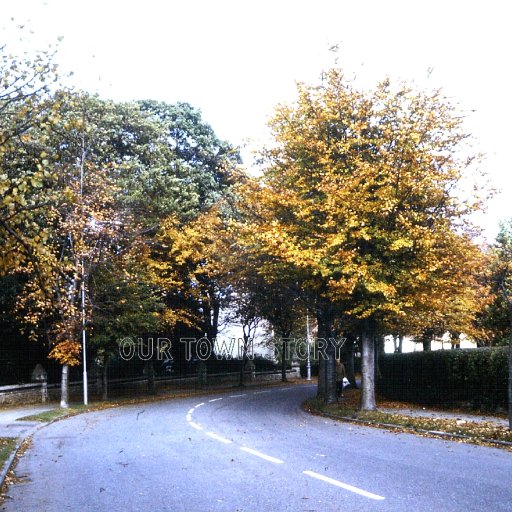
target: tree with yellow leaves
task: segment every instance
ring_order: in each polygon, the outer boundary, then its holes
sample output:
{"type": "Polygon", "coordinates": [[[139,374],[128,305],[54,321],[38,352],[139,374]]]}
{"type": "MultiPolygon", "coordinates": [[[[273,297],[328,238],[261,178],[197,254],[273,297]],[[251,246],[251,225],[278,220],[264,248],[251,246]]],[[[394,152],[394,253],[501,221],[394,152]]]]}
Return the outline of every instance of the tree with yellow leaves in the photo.
{"type": "MultiPolygon", "coordinates": [[[[472,242],[462,218],[479,204],[459,200],[455,192],[462,175],[474,160],[461,154],[467,137],[462,128],[462,119],[455,108],[438,92],[430,94],[418,92],[406,85],[393,86],[386,79],[372,91],[360,91],[337,69],[332,69],[319,86],[298,85],[298,98],[294,104],[279,107],[271,123],[276,143],[264,152],[266,167],[259,186],[248,195],[260,220],[250,241],[273,259],[267,270],[293,267],[298,280],[314,299],[320,332],[327,339],[332,338],[334,317],[344,313],[359,322],[362,342],[362,409],[375,409],[374,368],[374,338],[377,330],[392,318],[413,314],[418,305],[441,311],[449,305],[448,290],[457,296],[466,283],[455,280],[454,265],[471,264],[472,242]],[[442,300],[437,301],[436,289],[443,289],[442,300]]],[[[329,342],[325,370],[325,402],[336,401],[335,388],[334,346],[329,342]]]]}
{"type": "Polygon", "coordinates": [[[221,308],[227,297],[227,275],[229,271],[225,261],[229,252],[230,236],[227,223],[217,206],[201,213],[193,220],[183,223],[175,215],[164,219],[156,236],[146,247],[144,257],[150,273],[152,283],[160,289],[168,306],[163,314],[167,324],[171,329],[179,323],[195,328],[200,335],[212,341],[217,337],[221,308]]]}

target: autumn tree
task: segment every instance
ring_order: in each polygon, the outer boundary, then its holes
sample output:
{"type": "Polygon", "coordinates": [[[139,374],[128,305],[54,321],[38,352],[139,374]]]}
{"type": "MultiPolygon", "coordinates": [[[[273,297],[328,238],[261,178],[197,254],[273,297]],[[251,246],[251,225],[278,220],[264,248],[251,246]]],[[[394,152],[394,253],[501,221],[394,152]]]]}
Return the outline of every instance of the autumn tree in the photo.
{"type": "Polygon", "coordinates": [[[55,178],[51,168],[51,164],[41,146],[34,144],[35,133],[47,133],[54,118],[53,104],[50,100],[50,85],[57,80],[56,68],[52,62],[52,56],[47,52],[36,53],[33,58],[11,56],[6,46],[1,46],[0,51],[0,242],[2,246],[2,252],[0,256],[0,275],[15,271],[25,264],[29,264],[37,270],[41,278],[44,274],[44,260],[47,256],[45,245],[49,227],[44,217],[53,197],[51,187],[55,178]]]}
{"type": "Polygon", "coordinates": [[[230,238],[226,222],[217,207],[199,214],[195,219],[184,223],[174,216],[164,219],[158,232],[152,241],[146,247],[144,257],[150,273],[152,283],[160,289],[167,307],[164,316],[169,326],[175,326],[181,323],[194,329],[201,337],[205,336],[210,341],[215,340],[218,334],[221,309],[227,300],[228,290],[227,276],[228,272],[225,260],[229,251],[230,238]]]}
{"type": "MultiPolygon", "coordinates": [[[[462,174],[473,160],[457,157],[466,137],[459,114],[439,92],[428,94],[416,91],[406,85],[392,86],[388,80],[383,81],[372,91],[360,91],[336,68],[327,74],[320,86],[299,85],[297,103],[279,107],[271,124],[276,144],[265,152],[266,166],[260,187],[252,192],[261,220],[252,240],[275,260],[293,266],[302,284],[315,299],[320,335],[329,340],[333,335],[333,322],[342,306],[346,314],[359,321],[362,344],[362,409],[375,409],[374,370],[375,335],[390,318],[412,313],[415,304],[425,304],[436,296],[437,285],[456,291],[450,272],[443,272],[443,262],[452,257],[462,268],[467,261],[464,248],[472,243],[459,220],[476,205],[458,200],[454,192],[462,174]]],[[[335,401],[334,344],[328,343],[324,400],[335,401]]],[[[434,308],[446,306],[436,303],[434,308]]]]}
{"type": "MultiPolygon", "coordinates": [[[[91,317],[88,329],[90,340],[95,349],[97,363],[102,372],[101,387],[103,401],[108,398],[108,372],[110,361],[119,355],[120,341],[124,340],[128,343],[143,343],[147,345],[144,351],[149,357],[154,355],[154,351],[165,347],[155,346],[153,338],[141,339],[144,333],[160,333],[167,326],[164,319],[165,305],[158,289],[152,285],[149,277],[140,263],[137,244],[128,250],[106,261],[91,274],[89,285],[89,302],[91,310],[91,317]]],[[[148,382],[149,392],[153,383],[148,382]]]]}
{"type": "MultiPolygon", "coordinates": [[[[37,270],[32,264],[24,269],[31,276],[18,305],[24,319],[33,325],[46,323],[46,333],[53,347],[50,356],[62,364],[62,405],[67,406],[67,383],[68,367],[80,364],[81,336],[91,318],[91,299],[88,288],[90,276],[98,266],[116,258],[116,254],[126,248],[136,229],[126,210],[120,207],[119,174],[133,170],[134,164],[128,153],[144,153],[144,146],[134,137],[126,135],[132,127],[143,125],[141,110],[135,107],[119,105],[84,94],[58,91],[50,100],[53,110],[50,126],[46,131],[33,130],[31,142],[24,145],[30,149],[30,156],[25,159],[37,166],[37,158],[42,157],[52,172],[51,197],[45,212],[45,219],[50,226],[43,243],[46,264],[43,283],[37,270]]],[[[22,153],[17,149],[11,152],[13,166],[18,162],[22,153]]]]}

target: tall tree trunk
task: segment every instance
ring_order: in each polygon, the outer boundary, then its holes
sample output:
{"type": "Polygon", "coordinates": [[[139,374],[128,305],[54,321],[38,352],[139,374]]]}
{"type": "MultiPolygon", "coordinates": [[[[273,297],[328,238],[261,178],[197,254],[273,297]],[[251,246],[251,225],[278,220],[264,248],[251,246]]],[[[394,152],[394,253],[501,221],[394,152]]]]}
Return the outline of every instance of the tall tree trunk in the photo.
{"type": "Polygon", "coordinates": [[[338,399],[336,387],[336,362],[335,345],[332,340],[332,335],[327,340],[328,343],[327,348],[327,357],[325,369],[325,395],[324,402],[327,404],[332,403],[336,403],[338,399]]]}
{"type": "Polygon", "coordinates": [[[287,350],[287,339],[283,337],[282,342],[282,347],[281,368],[281,378],[282,382],[286,382],[287,381],[286,370],[287,362],[286,358],[287,350]]]}
{"type": "Polygon", "coordinates": [[[402,353],[403,349],[403,342],[404,336],[400,334],[399,336],[398,353],[402,353]]]}
{"type": "Polygon", "coordinates": [[[245,368],[247,361],[247,348],[246,341],[244,338],[244,346],[240,369],[239,378],[239,387],[244,387],[245,385],[245,368]]]}
{"type": "Polygon", "coordinates": [[[372,319],[365,319],[363,321],[361,341],[362,349],[362,357],[361,366],[362,380],[360,406],[361,410],[376,410],[375,387],[375,350],[374,329],[372,319]]]}
{"type": "Polygon", "coordinates": [[[356,389],[358,388],[355,373],[354,355],[355,349],[356,340],[350,337],[347,342],[347,346],[345,364],[346,371],[348,380],[351,386],[356,389]]]}
{"type": "Polygon", "coordinates": [[[325,397],[325,376],[326,362],[324,358],[320,357],[318,361],[318,371],[317,398],[323,401],[325,397]]]}
{"type": "Polygon", "coordinates": [[[104,358],[104,362],[102,370],[102,400],[106,401],[108,398],[108,366],[109,358],[105,356],[104,358]]]}
{"type": "Polygon", "coordinates": [[[320,344],[323,344],[326,337],[324,321],[321,317],[317,311],[317,323],[318,329],[317,333],[318,337],[315,341],[317,350],[318,358],[317,400],[318,399],[323,401],[325,397],[325,393],[326,389],[325,384],[326,380],[325,379],[326,362],[324,356],[323,358],[320,352],[320,344]]]}
{"type": "Polygon", "coordinates": [[[460,349],[460,333],[456,332],[450,332],[450,335],[451,349],[460,349]]]}
{"type": "Polygon", "coordinates": [[[326,382],[325,377],[326,361],[322,354],[323,347],[326,339],[325,324],[322,314],[321,316],[317,309],[316,320],[318,328],[318,336],[315,341],[317,350],[318,358],[318,383],[316,393],[316,397],[320,400],[325,400],[325,389],[326,391],[325,382],[326,382]]]}
{"type": "Polygon", "coordinates": [[[60,408],[69,408],[69,381],[68,377],[69,373],[69,366],[66,364],[62,366],[61,377],[61,395],[60,408]]]}
{"type": "Polygon", "coordinates": [[[203,315],[204,319],[203,324],[205,335],[208,340],[212,345],[212,349],[209,354],[208,360],[212,359],[214,356],[215,341],[218,335],[220,311],[220,304],[219,300],[215,298],[215,293],[212,289],[210,293],[213,298],[212,302],[212,306],[203,304],[203,315]]]}
{"type": "Polygon", "coordinates": [[[216,339],[218,333],[218,329],[220,312],[220,305],[219,301],[215,301],[213,309],[212,331],[211,334],[212,339],[210,340],[213,344],[213,340],[216,339]]]}
{"type": "Polygon", "coordinates": [[[424,337],[422,340],[423,351],[426,352],[431,351],[431,345],[432,341],[431,338],[424,337]]]}
{"type": "Polygon", "coordinates": [[[147,382],[147,389],[149,394],[156,394],[155,379],[155,375],[154,368],[153,359],[149,359],[146,363],[147,377],[148,381],[147,382]]]}
{"type": "MultiPolygon", "coordinates": [[[[322,332],[326,343],[326,348],[324,352],[319,351],[319,363],[324,358],[323,385],[322,393],[324,403],[328,404],[337,402],[336,382],[336,362],[335,345],[333,342],[333,315],[332,306],[329,300],[325,299],[320,299],[318,306],[318,312],[317,317],[318,319],[319,333],[322,332]]],[[[320,386],[321,377],[319,373],[319,388],[320,386]]],[[[320,388],[317,393],[319,397],[320,388]]]]}

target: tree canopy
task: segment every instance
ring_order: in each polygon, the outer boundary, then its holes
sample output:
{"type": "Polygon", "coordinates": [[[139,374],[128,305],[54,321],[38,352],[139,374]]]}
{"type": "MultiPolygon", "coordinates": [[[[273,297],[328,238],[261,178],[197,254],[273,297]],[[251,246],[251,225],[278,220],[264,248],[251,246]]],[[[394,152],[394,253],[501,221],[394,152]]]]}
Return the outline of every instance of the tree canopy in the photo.
{"type": "Polygon", "coordinates": [[[455,300],[466,301],[455,319],[467,328],[473,315],[471,274],[478,264],[479,252],[464,224],[464,216],[479,205],[460,199],[453,191],[473,159],[459,156],[466,137],[457,111],[437,92],[430,94],[418,92],[405,85],[394,86],[387,80],[368,92],[357,90],[341,71],[334,69],[327,74],[326,81],[317,86],[299,85],[296,103],[279,107],[271,123],[276,143],[265,152],[266,167],[259,185],[251,188],[246,200],[254,202],[259,222],[256,229],[250,228],[249,243],[270,257],[270,272],[280,268],[287,272],[293,267],[296,279],[314,298],[318,317],[327,321],[326,335],[330,336],[334,315],[342,312],[360,321],[361,329],[374,331],[406,315],[415,319],[410,324],[411,330],[432,324],[434,314],[446,317],[455,300]],[[461,282],[461,268],[469,278],[461,282]]]}
{"type": "Polygon", "coordinates": [[[80,363],[80,333],[85,329],[98,354],[113,355],[117,341],[131,331],[164,334],[185,331],[213,339],[218,335],[222,307],[252,319],[265,318],[282,337],[288,336],[307,311],[316,313],[319,337],[327,340],[327,360],[320,365],[319,394],[327,401],[335,400],[334,334],[360,340],[363,365],[363,408],[375,408],[374,373],[375,337],[390,334],[426,339],[437,333],[450,332],[455,341],[461,333],[481,339],[494,337],[489,326],[500,324],[505,333],[503,296],[489,291],[488,261],[499,262],[502,289],[509,293],[509,274],[503,271],[509,234],[504,228],[492,255],[486,255],[476,242],[467,214],[482,206],[477,200],[461,198],[459,183],[478,162],[469,145],[462,114],[439,91],[425,92],[386,79],[370,90],[361,90],[338,69],[329,70],[318,85],[298,84],[296,101],[278,106],[270,123],[274,142],[261,151],[261,178],[250,177],[243,171],[238,150],[218,137],[196,108],[187,103],[170,104],[151,100],[120,103],[59,87],[50,54],[40,53],[31,60],[13,60],[2,47],[0,69],[0,276],[6,285],[0,297],[17,314],[17,324],[48,342],[51,356],[65,366],[80,363]]]}

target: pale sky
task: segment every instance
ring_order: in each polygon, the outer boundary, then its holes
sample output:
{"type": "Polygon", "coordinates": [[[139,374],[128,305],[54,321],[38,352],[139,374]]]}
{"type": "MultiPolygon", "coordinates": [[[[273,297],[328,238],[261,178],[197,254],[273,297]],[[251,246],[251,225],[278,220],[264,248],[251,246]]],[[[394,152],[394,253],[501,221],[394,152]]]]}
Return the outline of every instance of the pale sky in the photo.
{"type": "Polygon", "coordinates": [[[1,43],[20,48],[10,17],[32,29],[31,44],[41,48],[62,36],[58,58],[62,70],[75,72],[71,82],[78,87],[116,100],[153,99],[171,102],[186,101],[201,110],[218,135],[237,145],[246,143],[245,156],[266,138],[266,121],[276,104],[293,100],[296,81],[317,82],[322,71],[334,62],[328,47],[339,44],[338,63],[367,88],[385,77],[414,81],[419,88],[442,88],[453,100],[472,113],[466,127],[477,139],[479,149],[488,155],[483,167],[488,171],[491,182],[504,192],[488,204],[488,212],[478,220],[491,240],[495,236],[499,219],[512,219],[512,200],[507,195],[512,188],[508,123],[512,116],[510,93],[512,34],[507,1],[407,0],[318,0],[314,1],[158,0],[133,1],[129,0],[2,0],[0,22],[1,43]]]}

